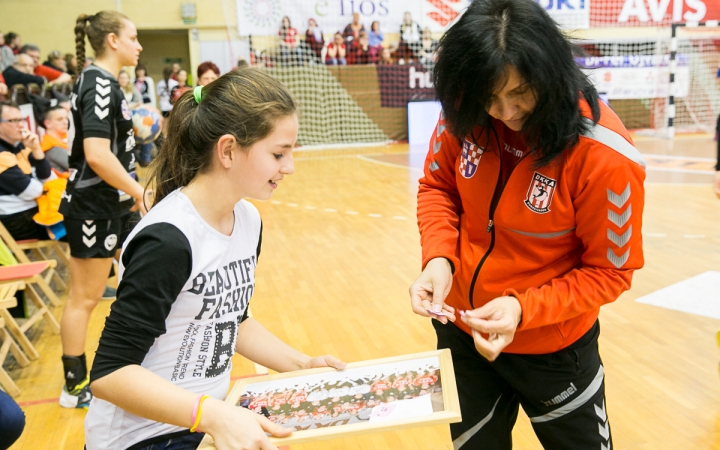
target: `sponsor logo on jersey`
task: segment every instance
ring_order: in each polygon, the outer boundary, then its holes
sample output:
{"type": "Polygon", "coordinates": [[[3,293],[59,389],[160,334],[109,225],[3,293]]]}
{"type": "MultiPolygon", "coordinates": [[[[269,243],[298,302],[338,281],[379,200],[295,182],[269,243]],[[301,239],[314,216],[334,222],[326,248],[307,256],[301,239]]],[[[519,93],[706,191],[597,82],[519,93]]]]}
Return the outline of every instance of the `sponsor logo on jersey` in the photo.
{"type": "Polygon", "coordinates": [[[122,115],[125,120],[131,120],[132,117],[129,106],[126,100],[124,98],[121,103],[121,109],[122,115]]]}
{"type": "Polygon", "coordinates": [[[462,153],[459,168],[459,172],[464,178],[469,179],[475,175],[481,158],[485,148],[480,148],[466,140],[463,141],[462,153]]]}
{"type": "Polygon", "coordinates": [[[133,150],[136,144],[136,142],[132,133],[127,133],[130,134],[126,140],[126,152],[129,152],[133,150]]]}
{"type": "Polygon", "coordinates": [[[557,181],[541,174],[537,172],[535,172],[531,181],[526,198],[524,202],[527,207],[532,211],[541,214],[549,212],[549,208],[556,188],[557,181]]]}
{"type": "Polygon", "coordinates": [[[116,234],[111,234],[106,237],[106,238],[104,242],[104,245],[107,250],[108,251],[112,251],[115,247],[117,243],[118,238],[116,234]]]}

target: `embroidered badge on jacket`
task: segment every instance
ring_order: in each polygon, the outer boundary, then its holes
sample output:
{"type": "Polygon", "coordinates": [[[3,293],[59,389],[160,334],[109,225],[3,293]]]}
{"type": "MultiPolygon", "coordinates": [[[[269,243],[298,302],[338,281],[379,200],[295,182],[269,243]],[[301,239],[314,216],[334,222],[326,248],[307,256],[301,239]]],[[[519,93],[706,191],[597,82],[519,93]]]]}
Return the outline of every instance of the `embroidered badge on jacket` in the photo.
{"type": "Polygon", "coordinates": [[[524,202],[527,207],[534,212],[542,214],[549,212],[549,208],[554,194],[557,182],[556,180],[549,178],[535,171],[526,198],[524,202]]]}
{"type": "Polygon", "coordinates": [[[461,158],[459,168],[459,172],[464,178],[469,179],[475,175],[481,158],[484,152],[484,148],[479,148],[475,145],[464,139],[461,158]]]}

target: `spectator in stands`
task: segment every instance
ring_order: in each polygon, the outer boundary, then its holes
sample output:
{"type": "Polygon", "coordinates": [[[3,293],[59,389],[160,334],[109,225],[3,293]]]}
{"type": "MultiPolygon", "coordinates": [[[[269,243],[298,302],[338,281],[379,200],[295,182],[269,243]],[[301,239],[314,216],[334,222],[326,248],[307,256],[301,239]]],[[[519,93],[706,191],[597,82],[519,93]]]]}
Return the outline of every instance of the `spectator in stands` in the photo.
{"type": "Polygon", "coordinates": [[[306,38],[305,43],[310,49],[312,53],[312,57],[316,59],[319,62],[321,59],[321,54],[324,43],[323,33],[322,32],[314,18],[310,18],[308,21],[308,28],[306,32],[306,38]]]}
{"type": "Polygon", "coordinates": [[[50,82],[57,83],[68,83],[72,80],[71,76],[53,68],[40,64],[40,51],[39,47],[33,44],[25,44],[21,49],[19,53],[28,55],[32,58],[34,66],[33,71],[35,75],[43,77],[50,82]]]}
{"type": "Polygon", "coordinates": [[[188,75],[186,70],[181,69],[177,74],[176,76],[176,80],[178,83],[178,87],[189,87],[189,84],[187,83],[188,75]]]}
{"type": "Polygon", "coordinates": [[[57,50],[50,52],[47,60],[42,65],[47,66],[62,72],[67,73],[67,68],[66,63],[63,56],[61,52],[57,50]]]}
{"type": "Polygon", "coordinates": [[[2,55],[2,59],[0,62],[0,72],[4,71],[4,70],[12,65],[14,61],[14,57],[18,52],[20,48],[21,44],[21,37],[13,32],[9,32],[4,35],[4,44],[0,51],[2,55]]]}
{"type": "Polygon", "coordinates": [[[18,105],[9,101],[2,101],[0,105],[0,220],[15,240],[34,239],[48,239],[46,228],[34,222],[33,217],[38,211],[36,200],[43,192],[43,183],[51,177],[51,168],[40,145],[39,137],[34,132],[27,130],[27,122],[23,117],[18,105]]]}
{"type": "Polygon", "coordinates": [[[360,14],[356,11],[353,15],[353,19],[351,23],[346,26],[343,32],[342,36],[344,37],[346,45],[350,47],[354,40],[357,40],[361,31],[365,31],[364,25],[360,23],[360,14]]]}
{"type": "Polygon", "coordinates": [[[347,65],[346,56],[346,47],[341,33],[337,32],[334,36],[333,42],[329,43],[327,47],[326,57],[325,61],[326,65],[347,65]]]}
{"type": "Polygon", "coordinates": [[[9,395],[0,390],[0,448],[7,449],[21,436],[25,426],[25,415],[20,407],[9,395]]]}
{"type": "Polygon", "coordinates": [[[35,83],[41,86],[45,83],[45,78],[33,74],[34,72],[34,63],[31,57],[26,54],[19,54],[14,56],[15,62],[11,66],[6,68],[3,72],[3,77],[5,78],[7,86],[11,88],[15,85],[20,84],[27,86],[29,84],[35,83]]]}
{"type": "Polygon", "coordinates": [[[417,53],[419,59],[421,63],[425,65],[429,65],[434,64],[435,57],[435,53],[437,49],[438,45],[438,41],[433,39],[430,29],[427,26],[423,31],[417,53]]]}
{"type": "Polygon", "coordinates": [[[181,71],[181,67],[179,63],[173,63],[172,66],[172,73],[171,78],[176,81],[177,81],[177,77],[179,72],[181,71]]]}
{"type": "Polygon", "coordinates": [[[215,64],[210,61],[207,61],[200,64],[197,69],[197,78],[198,80],[197,85],[201,86],[205,86],[220,77],[220,72],[219,68],[215,64]]]}
{"type": "Polygon", "coordinates": [[[377,64],[389,65],[394,64],[394,61],[392,57],[391,52],[389,48],[382,48],[379,59],[377,64]]]}
{"type": "Polygon", "coordinates": [[[52,169],[62,173],[68,172],[69,168],[68,136],[69,116],[68,111],[59,104],[50,108],[44,115],[43,126],[45,130],[41,143],[41,148],[45,153],[45,157],[48,161],[52,169]]]}
{"type": "Polygon", "coordinates": [[[67,69],[67,73],[73,76],[77,75],[77,60],[76,56],[70,53],[68,53],[64,55],[64,57],[65,65],[67,69]]]}
{"type": "MultiPolygon", "coordinates": [[[[8,87],[2,74],[2,71],[0,71],[0,100],[3,100],[5,96],[9,95],[9,92],[8,87]]],[[[0,52],[0,65],[2,62],[2,55],[0,52]]]]}
{"type": "Polygon", "coordinates": [[[150,104],[154,107],[156,107],[156,101],[154,93],[154,81],[147,74],[145,66],[141,64],[138,64],[135,69],[136,78],[134,83],[136,88],[143,98],[143,104],[150,104]]]}
{"type": "Polygon", "coordinates": [[[165,67],[163,71],[163,79],[158,82],[157,85],[158,103],[163,117],[168,117],[173,106],[170,102],[171,93],[173,88],[178,86],[178,82],[171,78],[172,74],[172,67],[165,67]]]}
{"type": "Polygon", "coordinates": [[[87,67],[95,62],[95,58],[90,56],[86,56],[85,61],[82,69],[87,68],[87,67]]]}
{"type": "Polygon", "coordinates": [[[361,31],[357,39],[355,39],[351,45],[348,57],[348,64],[355,65],[361,65],[374,63],[372,56],[367,33],[365,31],[361,31]]]}
{"type": "Polygon", "coordinates": [[[131,83],[130,76],[125,70],[120,70],[118,77],[118,83],[128,104],[129,108],[134,108],[136,106],[145,103],[142,96],[133,83],[131,83]]]}
{"type": "Polygon", "coordinates": [[[415,57],[415,51],[417,50],[421,36],[421,30],[419,24],[412,20],[411,12],[405,12],[404,14],[403,21],[400,27],[400,40],[398,52],[399,63],[411,62],[415,57]]]}
{"type": "Polygon", "coordinates": [[[302,65],[302,50],[300,46],[299,38],[297,30],[292,26],[288,16],[284,16],[282,19],[281,26],[278,32],[279,39],[280,59],[281,65],[302,65]]]}
{"type": "MultiPolygon", "coordinates": [[[[715,168],[716,172],[714,182],[714,191],[716,195],[720,198],[720,114],[717,119],[716,126],[716,135],[715,139],[717,142],[717,160],[715,168]]],[[[719,62],[716,77],[716,85],[720,87],[720,64],[719,62]]]]}
{"type": "MultiPolygon", "coordinates": [[[[382,45],[384,40],[384,36],[382,31],[380,29],[380,25],[379,21],[373,21],[371,25],[371,29],[368,35],[369,43],[371,47],[379,49],[382,45]]],[[[380,53],[380,51],[377,52],[380,53]]]]}

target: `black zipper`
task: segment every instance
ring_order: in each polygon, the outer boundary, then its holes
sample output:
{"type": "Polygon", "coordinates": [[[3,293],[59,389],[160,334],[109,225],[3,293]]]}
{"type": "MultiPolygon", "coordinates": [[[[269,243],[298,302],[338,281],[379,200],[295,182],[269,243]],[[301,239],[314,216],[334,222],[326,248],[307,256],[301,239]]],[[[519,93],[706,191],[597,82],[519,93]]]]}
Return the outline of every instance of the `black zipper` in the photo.
{"type": "MultiPolygon", "coordinates": [[[[475,308],[473,298],[474,290],[479,272],[484,263],[487,259],[494,248],[495,240],[494,213],[498,204],[505,187],[512,173],[508,176],[508,180],[502,181],[502,153],[503,149],[500,144],[497,134],[493,128],[493,134],[495,135],[500,163],[497,181],[490,207],[489,214],[489,220],[486,232],[491,233],[491,240],[488,249],[479,262],[475,270],[471,283],[469,291],[469,302],[473,310],[475,308]]],[[[530,153],[530,151],[527,151],[518,162],[516,166],[530,153]]]]}

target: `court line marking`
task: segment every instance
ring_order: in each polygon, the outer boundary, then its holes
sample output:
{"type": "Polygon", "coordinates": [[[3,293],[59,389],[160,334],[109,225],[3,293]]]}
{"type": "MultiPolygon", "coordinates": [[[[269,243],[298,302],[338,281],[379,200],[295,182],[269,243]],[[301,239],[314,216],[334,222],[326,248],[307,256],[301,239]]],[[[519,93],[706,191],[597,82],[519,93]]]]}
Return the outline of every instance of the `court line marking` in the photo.
{"type": "Polygon", "coordinates": [[[698,157],[674,155],[647,154],[640,154],[644,157],[661,159],[678,160],[683,160],[695,162],[716,162],[716,158],[698,157]]]}
{"type": "MultiPolygon", "coordinates": [[[[369,158],[365,155],[356,155],[356,159],[357,158],[365,162],[377,164],[390,167],[401,168],[419,171],[423,172],[423,169],[407,165],[404,165],[375,160],[376,159],[369,158]]],[[[409,154],[407,153],[397,153],[400,154],[409,154]]],[[[385,155],[384,153],[380,155],[385,155]]]]}
{"type": "Polygon", "coordinates": [[[388,140],[386,141],[382,141],[366,143],[360,143],[352,144],[354,143],[344,144],[324,144],[310,145],[297,147],[292,150],[296,151],[308,152],[317,151],[339,149],[349,149],[361,147],[361,148],[368,147],[373,147],[384,146],[399,143],[396,141],[388,140]]]}
{"type": "Polygon", "coordinates": [[[646,170],[650,171],[659,172],[663,172],[684,173],[688,174],[709,175],[713,175],[717,172],[713,171],[684,169],[674,168],[664,168],[648,166],[646,170]]]}

